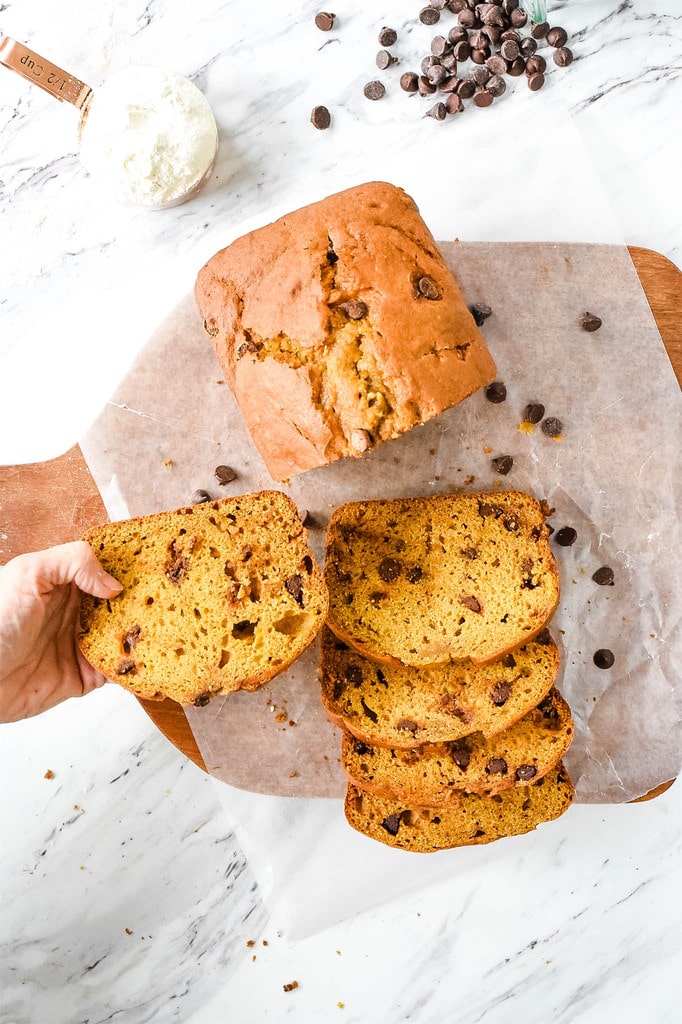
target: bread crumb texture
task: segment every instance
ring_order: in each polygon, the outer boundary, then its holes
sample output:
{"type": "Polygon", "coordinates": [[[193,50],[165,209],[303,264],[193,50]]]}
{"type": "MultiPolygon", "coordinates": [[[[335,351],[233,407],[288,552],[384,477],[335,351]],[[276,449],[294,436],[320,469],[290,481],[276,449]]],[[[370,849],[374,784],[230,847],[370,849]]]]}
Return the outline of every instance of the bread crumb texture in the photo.
{"type": "Polygon", "coordinates": [[[141,697],[151,699],[169,697],[182,704],[203,705],[218,693],[257,689],[291,664],[316,636],[327,612],[327,595],[322,573],[307,545],[307,535],[293,502],[279,491],[265,491],[99,526],[84,535],[103,565],[124,586],[120,595],[108,600],[82,595],[79,638],[81,652],[98,671],[141,697]]]}
{"type": "Polygon", "coordinates": [[[562,763],[534,784],[509,789],[493,796],[463,792],[458,806],[429,808],[410,807],[406,802],[387,799],[349,785],[345,802],[345,812],[348,823],[358,831],[375,840],[406,851],[426,853],[459,846],[485,844],[498,839],[531,831],[540,824],[557,818],[567,810],[573,800],[574,790],[562,763]]]}
{"type": "Polygon", "coordinates": [[[210,259],[198,275],[195,293],[206,333],[212,338],[220,365],[238,401],[251,435],[275,481],[346,456],[360,456],[378,443],[397,436],[454,405],[494,378],[496,368],[464,299],[412,199],[397,186],[374,181],[339,193],[243,236],[210,259]]]}
{"type": "Polygon", "coordinates": [[[441,495],[428,497],[346,503],[335,510],[328,526],[325,572],[330,601],[327,625],[342,642],[375,660],[424,668],[464,659],[484,665],[537,636],[556,609],[559,597],[559,575],[548,541],[549,533],[540,502],[519,491],[497,491],[490,493],[441,495]]]}

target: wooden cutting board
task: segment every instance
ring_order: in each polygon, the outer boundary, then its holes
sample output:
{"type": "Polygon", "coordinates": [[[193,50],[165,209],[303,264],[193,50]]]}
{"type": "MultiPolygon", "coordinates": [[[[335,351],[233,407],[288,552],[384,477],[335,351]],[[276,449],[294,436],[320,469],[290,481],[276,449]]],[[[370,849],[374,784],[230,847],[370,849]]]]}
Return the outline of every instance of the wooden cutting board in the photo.
{"type": "MultiPolygon", "coordinates": [[[[79,447],[75,445],[66,453],[50,461],[18,466],[0,467],[0,565],[20,553],[78,539],[91,526],[108,518],[102,500],[79,447]]],[[[666,257],[647,249],[629,246],[629,251],[680,385],[682,385],[682,274],[666,257]]],[[[204,770],[205,765],[182,707],[171,700],[155,701],[139,701],[162,733],[184,754],[204,770]]],[[[671,785],[672,781],[661,785],[641,800],[660,794],[671,785]]]]}

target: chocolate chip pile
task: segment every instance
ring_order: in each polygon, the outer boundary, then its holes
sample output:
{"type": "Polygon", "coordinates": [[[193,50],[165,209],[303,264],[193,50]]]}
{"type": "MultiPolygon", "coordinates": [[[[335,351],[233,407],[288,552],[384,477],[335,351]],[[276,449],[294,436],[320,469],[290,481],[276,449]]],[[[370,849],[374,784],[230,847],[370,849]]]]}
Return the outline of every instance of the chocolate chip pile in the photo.
{"type": "Polygon", "coordinates": [[[401,75],[400,86],[405,92],[425,96],[441,93],[445,96],[427,111],[428,115],[439,121],[464,110],[463,100],[471,99],[476,107],[488,107],[506,91],[505,75],[512,77],[525,76],[529,88],[536,92],[545,84],[546,58],[536,52],[542,42],[553,48],[553,61],[557,66],[566,67],[573,61],[572,52],[566,47],[567,33],[562,27],[551,27],[547,22],[531,23],[529,35],[520,31],[528,25],[528,16],[517,0],[495,0],[483,4],[475,0],[430,0],[430,5],[420,10],[419,19],[425,25],[433,26],[439,23],[444,11],[456,15],[457,24],[449,29],[447,35],[439,34],[432,39],[429,52],[421,62],[420,72],[407,71],[401,75]],[[464,63],[474,65],[468,74],[461,74],[464,63]]]}

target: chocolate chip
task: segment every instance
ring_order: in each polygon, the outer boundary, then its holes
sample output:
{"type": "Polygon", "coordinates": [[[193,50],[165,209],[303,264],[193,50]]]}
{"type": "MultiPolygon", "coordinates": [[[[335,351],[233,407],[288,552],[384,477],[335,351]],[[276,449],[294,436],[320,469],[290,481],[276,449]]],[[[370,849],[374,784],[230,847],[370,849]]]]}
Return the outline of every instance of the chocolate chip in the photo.
{"type": "Polygon", "coordinates": [[[548,30],[545,37],[548,44],[553,47],[560,48],[566,44],[568,37],[567,32],[561,27],[555,27],[548,30]]]}
{"type": "Polygon", "coordinates": [[[556,532],[553,539],[561,546],[567,547],[573,545],[577,538],[577,531],[572,527],[568,526],[564,526],[556,532]]]}
{"type": "Polygon", "coordinates": [[[436,35],[431,42],[430,47],[432,55],[438,58],[441,58],[450,51],[451,45],[445,37],[441,35],[436,35]]]}
{"type": "Polygon", "coordinates": [[[476,613],[480,614],[482,611],[482,606],[477,598],[472,595],[464,595],[459,599],[459,603],[463,606],[476,613]]]}
{"type": "Polygon", "coordinates": [[[527,13],[519,8],[511,10],[509,17],[512,27],[517,28],[521,28],[526,25],[528,18],[527,13]]]}
{"type": "Polygon", "coordinates": [[[463,99],[469,99],[474,95],[476,86],[472,80],[468,79],[463,79],[459,81],[457,88],[457,94],[463,99]]]}
{"type": "Polygon", "coordinates": [[[517,781],[524,782],[529,781],[535,777],[537,773],[537,769],[532,765],[526,764],[522,764],[517,769],[515,774],[517,781]]]}
{"type": "Polygon", "coordinates": [[[491,692],[491,700],[495,706],[503,706],[509,698],[511,694],[511,686],[509,682],[505,681],[499,681],[493,688],[491,692]]]}
{"type": "Polygon", "coordinates": [[[537,23],[534,23],[531,28],[531,37],[537,40],[545,39],[550,28],[549,24],[545,21],[537,23]]]}
{"type": "Polygon", "coordinates": [[[513,457],[510,455],[503,455],[491,459],[494,471],[501,475],[507,475],[510,471],[513,465],[513,457]]]}
{"type": "MultiPolygon", "coordinates": [[[[446,104],[442,102],[437,102],[427,112],[426,116],[430,117],[437,121],[441,122],[445,120],[447,116],[446,104]]],[[[427,298],[439,298],[439,295],[426,295],[427,298]]]]}
{"type": "Polygon", "coordinates": [[[506,760],[503,758],[492,757],[488,762],[485,768],[486,775],[506,775],[508,772],[508,766],[506,760]]]}
{"type": "Polygon", "coordinates": [[[613,652],[608,649],[600,649],[595,652],[593,658],[594,664],[601,669],[609,669],[613,666],[615,659],[613,652]]]}
{"type": "Polygon", "coordinates": [[[501,381],[494,381],[486,388],[485,393],[486,397],[491,403],[496,404],[504,402],[507,396],[507,390],[505,384],[501,381]]]}
{"type": "Polygon", "coordinates": [[[477,23],[477,19],[474,11],[468,9],[464,9],[458,13],[458,23],[463,28],[469,29],[474,27],[477,23]]]}
{"type": "Polygon", "coordinates": [[[541,421],[545,413],[545,407],[540,403],[530,403],[526,405],[523,414],[523,421],[527,423],[535,424],[541,421]]]}
{"type": "Polygon", "coordinates": [[[225,465],[218,465],[214,471],[214,475],[220,486],[225,485],[235,480],[238,474],[232,467],[225,465]]]}
{"type": "Polygon", "coordinates": [[[210,703],[210,694],[207,692],[198,696],[193,702],[193,706],[198,707],[204,707],[210,703]]]}
{"type": "Polygon", "coordinates": [[[510,77],[518,77],[524,74],[525,70],[525,63],[524,58],[520,56],[510,64],[507,73],[510,77]]]}
{"type": "Polygon", "coordinates": [[[441,294],[433,278],[427,275],[423,275],[418,280],[416,286],[419,294],[424,297],[430,300],[437,300],[441,298],[441,294]]]}
{"type": "Polygon", "coordinates": [[[559,67],[568,67],[573,61],[573,53],[568,47],[561,47],[556,49],[553,55],[554,63],[559,67]]]}
{"type": "Polygon", "coordinates": [[[370,593],[369,597],[369,601],[373,608],[380,608],[383,602],[388,599],[389,595],[385,592],[381,591],[375,591],[370,593]]]}
{"type": "Polygon", "coordinates": [[[419,582],[423,576],[423,572],[420,566],[413,566],[407,570],[406,574],[406,578],[411,584],[415,584],[419,582]]]}
{"type": "Polygon", "coordinates": [[[414,93],[418,91],[418,75],[414,72],[404,72],[400,78],[400,86],[405,92],[414,93]]]}
{"type": "Polygon", "coordinates": [[[519,516],[514,512],[510,512],[503,516],[502,523],[505,529],[509,532],[518,532],[521,524],[519,516]]]}
{"type": "Polygon", "coordinates": [[[474,67],[471,74],[471,78],[477,87],[484,87],[491,76],[492,72],[484,65],[474,67]]]}
{"type": "Polygon", "coordinates": [[[387,816],[381,823],[381,827],[385,829],[391,836],[396,836],[400,827],[401,822],[401,818],[399,814],[394,813],[387,816]]]}
{"type": "Polygon", "coordinates": [[[397,32],[393,29],[389,27],[383,27],[380,31],[378,37],[379,44],[383,47],[393,46],[397,41],[397,32]]]}
{"type": "Polygon", "coordinates": [[[374,723],[378,722],[378,717],[377,713],[366,704],[364,697],[361,697],[361,704],[364,714],[374,723]]]}
{"type": "Polygon", "coordinates": [[[479,553],[478,549],[474,547],[468,547],[461,550],[461,554],[465,559],[470,560],[474,560],[478,557],[479,553]]]}
{"type": "Polygon", "coordinates": [[[535,643],[543,645],[552,645],[552,638],[548,628],[546,626],[537,634],[534,640],[535,643]]]}
{"type": "Polygon", "coordinates": [[[197,489],[192,492],[190,500],[192,504],[198,504],[210,501],[211,497],[207,491],[203,489],[197,489]]]}
{"type": "MultiPolygon", "coordinates": [[[[447,113],[453,115],[463,112],[464,106],[460,95],[453,91],[446,99],[445,104],[447,113]]],[[[457,83],[455,81],[455,88],[457,87],[457,83]]]]}
{"type": "Polygon", "coordinates": [[[469,766],[471,758],[471,752],[465,739],[464,740],[454,741],[449,744],[450,755],[455,765],[463,771],[467,770],[469,766]]]}
{"type": "Polygon", "coordinates": [[[359,756],[364,756],[372,752],[372,748],[363,742],[357,739],[353,739],[353,752],[359,756]]]}
{"type": "Polygon", "coordinates": [[[127,658],[125,659],[121,659],[116,669],[117,675],[121,675],[136,674],[137,670],[136,662],[133,659],[127,658]]]}
{"type": "Polygon", "coordinates": [[[363,92],[365,97],[370,100],[379,100],[384,97],[386,89],[383,83],[377,80],[374,80],[367,83],[364,87],[363,92]]]}
{"type": "Polygon", "coordinates": [[[470,55],[470,47],[468,42],[466,39],[462,39],[454,44],[453,53],[455,60],[462,63],[469,59],[470,55]]]}
{"type": "Polygon", "coordinates": [[[528,59],[536,53],[538,43],[533,38],[529,37],[522,40],[519,44],[519,48],[520,54],[523,58],[528,59]]]}
{"type": "Polygon", "coordinates": [[[343,303],[339,307],[346,315],[350,319],[356,321],[363,319],[368,314],[368,307],[362,300],[351,300],[343,303]]]}
{"type": "Polygon", "coordinates": [[[418,731],[419,727],[418,723],[412,720],[408,719],[401,719],[396,722],[396,729],[402,731],[408,731],[414,734],[418,731]]]}
{"type": "Polygon", "coordinates": [[[437,24],[440,19],[440,11],[434,7],[429,6],[422,9],[419,14],[419,20],[422,24],[431,26],[437,24]]]}
{"type": "Polygon", "coordinates": [[[496,98],[504,94],[506,90],[506,83],[500,75],[493,75],[488,81],[486,85],[487,90],[496,98]]]}
{"type": "Polygon", "coordinates": [[[333,28],[335,19],[335,14],[326,12],[320,12],[314,17],[316,27],[322,31],[329,31],[333,28]]]}
{"type": "Polygon", "coordinates": [[[431,95],[437,91],[437,87],[429,81],[429,80],[424,74],[418,78],[418,91],[421,96],[431,95]]]}
{"type": "Polygon", "coordinates": [[[537,73],[544,73],[546,70],[546,60],[540,55],[529,56],[526,62],[525,68],[527,76],[537,73]]]}
{"type": "Polygon", "coordinates": [[[505,74],[507,70],[507,62],[502,56],[495,54],[486,59],[486,65],[487,67],[493,75],[501,76],[505,74]]]}
{"type": "Polygon", "coordinates": [[[397,62],[398,58],[394,57],[387,49],[381,49],[376,56],[376,66],[381,70],[385,70],[397,62]]]}
{"type": "Polygon", "coordinates": [[[501,662],[505,667],[510,668],[514,668],[516,665],[516,661],[513,654],[509,653],[502,658],[501,662]]]}
{"type": "Polygon", "coordinates": [[[311,124],[318,130],[325,130],[330,127],[331,121],[331,116],[328,108],[323,105],[316,105],[311,112],[310,120],[311,124]]]}
{"type": "Polygon", "coordinates": [[[428,68],[425,75],[431,84],[438,86],[445,82],[449,76],[447,70],[439,63],[437,63],[428,68]]]}
{"type": "Polygon", "coordinates": [[[473,63],[477,65],[484,65],[489,57],[489,51],[487,47],[485,48],[471,50],[470,58],[473,63]]]}
{"type": "Polygon", "coordinates": [[[300,607],[303,607],[303,581],[300,574],[293,574],[288,578],[286,580],[284,586],[287,591],[300,607]]]}
{"type": "Polygon", "coordinates": [[[506,61],[510,62],[514,60],[518,57],[520,52],[518,43],[512,39],[505,39],[500,46],[500,55],[506,61]]]}
{"type": "Polygon", "coordinates": [[[614,572],[612,568],[608,566],[603,566],[596,570],[592,576],[592,580],[601,586],[614,586],[614,572]]]}
{"type": "Polygon", "coordinates": [[[538,91],[545,85],[545,76],[540,72],[536,72],[528,76],[527,80],[529,89],[532,91],[538,91]]]}
{"type": "Polygon", "coordinates": [[[122,641],[122,646],[125,653],[128,654],[132,651],[139,641],[141,634],[141,628],[139,625],[135,625],[130,627],[122,641]]]}
{"type": "Polygon", "coordinates": [[[542,421],[541,428],[543,432],[549,437],[556,438],[562,434],[563,430],[563,424],[557,417],[548,417],[542,421]]]}
{"type": "Polygon", "coordinates": [[[476,91],[473,98],[474,105],[480,108],[487,108],[493,103],[494,99],[493,94],[486,89],[482,88],[476,91]]]}
{"type": "Polygon", "coordinates": [[[602,322],[601,318],[589,312],[585,312],[580,321],[580,327],[587,332],[591,333],[597,331],[602,326],[602,322]]]}
{"type": "Polygon", "coordinates": [[[490,306],[484,303],[475,303],[469,308],[477,325],[480,326],[489,318],[492,313],[492,310],[490,306]]]}
{"type": "Polygon", "coordinates": [[[378,568],[378,574],[382,581],[390,583],[396,581],[401,575],[403,570],[403,566],[401,562],[395,558],[387,557],[380,562],[378,568]]]}
{"type": "Polygon", "coordinates": [[[362,670],[359,665],[350,664],[345,671],[345,680],[355,688],[358,688],[363,682],[363,675],[362,670]]]}

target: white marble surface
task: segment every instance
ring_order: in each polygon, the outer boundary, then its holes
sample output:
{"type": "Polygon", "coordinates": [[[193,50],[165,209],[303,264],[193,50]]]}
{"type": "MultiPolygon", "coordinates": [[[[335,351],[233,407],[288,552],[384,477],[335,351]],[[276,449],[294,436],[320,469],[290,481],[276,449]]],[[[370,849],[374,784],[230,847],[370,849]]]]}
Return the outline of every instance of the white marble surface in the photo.
{"type": "MultiPolygon", "coordinates": [[[[152,329],[187,291],[202,260],[245,228],[343,186],[381,176],[407,188],[438,238],[620,241],[652,248],[681,263],[679,194],[682,13],[678,0],[555,2],[553,21],[567,26],[577,59],[568,70],[552,70],[545,90],[532,95],[522,81],[491,107],[442,124],[421,118],[426,105],[396,89],[399,71],[416,63],[434,33],[414,21],[420,2],[367,3],[351,0],[335,5],[338,29],[326,37],[311,25],[317,4],[204,0],[63,2],[57,11],[43,0],[0,3],[0,32],[21,40],[96,87],[108,71],[132,63],[161,63],[191,76],[209,96],[221,130],[221,152],[216,172],[202,196],[182,208],[152,214],[110,203],[78,165],[75,113],[0,68],[0,464],[57,456],[81,436],[152,329]],[[377,30],[386,23],[400,31],[401,65],[382,75],[373,68],[377,30]],[[376,76],[393,84],[385,100],[372,105],[361,96],[364,82],[376,76]],[[320,134],[307,121],[314,103],[327,103],[334,119],[332,130],[320,134]]],[[[480,864],[417,895],[390,901],[297,942],[270,917],[221,805],[217,787],[162,739],[133,699],[114,686],[25,723],[1,728],[0,1022],[10,1024],[263,1021],[447,1022],[661,1024],[679,1019],[680,925],[680,785],[647,805],[572,808],[562,820],[536,834],[493,846],[480,864]]]]}

